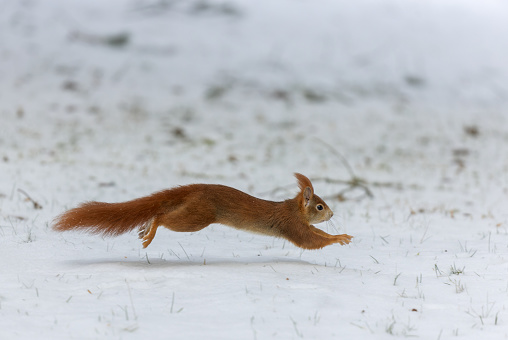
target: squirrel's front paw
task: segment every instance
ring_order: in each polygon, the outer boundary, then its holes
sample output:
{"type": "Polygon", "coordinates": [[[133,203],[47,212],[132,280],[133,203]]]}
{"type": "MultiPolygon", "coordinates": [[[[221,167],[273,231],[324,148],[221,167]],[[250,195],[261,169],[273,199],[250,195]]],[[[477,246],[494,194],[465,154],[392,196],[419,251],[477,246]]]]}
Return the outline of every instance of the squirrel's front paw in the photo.
{"type": "Polygon", "coordinates": [[[337,243],[341,244],[342,245],[348,244],[350,243],[353,236],[347,235],[348,234],[343,234],[341,235],[337,235],[335,236],[337,243]]]}

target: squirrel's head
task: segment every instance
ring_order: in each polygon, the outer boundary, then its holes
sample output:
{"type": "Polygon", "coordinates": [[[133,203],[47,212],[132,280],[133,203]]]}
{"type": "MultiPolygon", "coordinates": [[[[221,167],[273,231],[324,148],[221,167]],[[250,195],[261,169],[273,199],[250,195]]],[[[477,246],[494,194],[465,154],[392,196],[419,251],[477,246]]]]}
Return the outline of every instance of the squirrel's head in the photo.
{"type": "Polygon", "coordinates": [[[309,224],[319,223],[330,220],[329,219],[333,216],[333,212],[322,199],[318,196],[314,194],[314,190],[311,181],[305,176],[299,173],[295,173],[295,177],[297,178],[299,187],[301,191],[297,196],[297,200],[299,207],[303,214],[309,224]]]}

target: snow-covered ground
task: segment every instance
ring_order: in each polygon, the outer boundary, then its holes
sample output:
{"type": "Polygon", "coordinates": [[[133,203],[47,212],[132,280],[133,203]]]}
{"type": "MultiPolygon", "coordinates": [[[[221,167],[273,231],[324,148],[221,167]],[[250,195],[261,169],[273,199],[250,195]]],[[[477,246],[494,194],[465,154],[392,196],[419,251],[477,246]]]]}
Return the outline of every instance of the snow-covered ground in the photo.
{"type": "Polygon", "coordinates": [[[91,339],[96,338],[149,339],[388,339],[394,336],[417,336],[423,339],[508,339],[508,38],[508,4],[503,1],[317,1],[132,0],[128,1],[2,0],[0,10],[0,339],[91,339]],[[315,192],[325,198],[335,212],[334,223],[318,225],[329,232],[355,235],[349,246],[333,245],[318,251],[303,251],[282,240],[245,233],[216,224],[192,235],[160,229],[153,243],[144,250],[135,233],[107,239],[80,233],[56,233],[50,228],[53,217],[85,200],[114,202],[132,199],[161,189],[188,183],[222,183],[267,199],[280,200],[296,194],[295,171],[315,179],[315,192]],[[346,193],[344,202],[332,197],[346,187],[318,179],[351,180],[340,154],[348,161],[356,176],[366,181],[375,197],[363,198],[361,189],[346,193]]]}

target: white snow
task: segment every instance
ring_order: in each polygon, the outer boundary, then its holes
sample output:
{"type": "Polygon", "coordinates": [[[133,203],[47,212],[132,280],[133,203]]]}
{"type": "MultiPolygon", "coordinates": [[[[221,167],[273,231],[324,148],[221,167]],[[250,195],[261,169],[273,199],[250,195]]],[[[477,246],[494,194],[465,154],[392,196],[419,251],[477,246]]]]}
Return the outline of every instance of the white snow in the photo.
{"type": "MultiPolygon", "coordinates": [[[[387,339],[414,335],[422,339],[508,339],[508,77],[508,4],[503,1],[343,1],[147,0],[125,1],[3,0],[0,9],[0,339],[300,339],[387,339]],[[177,185],[200,182],[226,184],[265,199],[280,200],[293,196],[298,191],[292,172],[300,172],[312,178],[351,179],[342,161],[325,143],[345,157],[358,177],[366,180],[375,197],[356,200],[362,190],[346,193],[347,200],[326,199],[335,212],[334,223],[318,225],[329,233],[348,233],[355,237],[349,246],[333,245],[318,251],[303,251],[285,241],[246,233],[217,224],[190,235],[160,229],[152,245],[143,250],[135,232],[107,239],[77,232],[57,233],[50,228],[53,217],[87,199],[117,203],[177,185]]],[[[338,193],[346,186],[315,181],[315,192],[324,198],[338,193]]]]}

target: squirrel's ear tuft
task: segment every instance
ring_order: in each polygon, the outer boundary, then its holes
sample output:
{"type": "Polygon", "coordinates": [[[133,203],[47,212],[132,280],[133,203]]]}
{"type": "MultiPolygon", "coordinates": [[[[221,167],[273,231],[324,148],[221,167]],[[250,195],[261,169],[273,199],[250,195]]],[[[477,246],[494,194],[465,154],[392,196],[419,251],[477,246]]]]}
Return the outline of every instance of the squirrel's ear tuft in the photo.
{"type": "Polygon", "coordinates": [[[304,206],[307,207],[314,193],[313,187],[311,181],[305,176],[299,173],[294,174],[298,181],[299,188],[300,188],[303,199],[304,206]]]}
{"type": "Polygon", "coordinates": [[[298,181],[298,184],[301,191],[304,191],[305,189],[305,188],[309,187],[311,191],[311,193],[312,195],[314,191],[313,188],[311,181],[305,176],[299,173],[296,173],[294,174],[298,181]]]}

